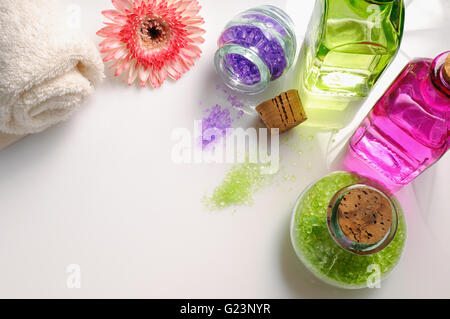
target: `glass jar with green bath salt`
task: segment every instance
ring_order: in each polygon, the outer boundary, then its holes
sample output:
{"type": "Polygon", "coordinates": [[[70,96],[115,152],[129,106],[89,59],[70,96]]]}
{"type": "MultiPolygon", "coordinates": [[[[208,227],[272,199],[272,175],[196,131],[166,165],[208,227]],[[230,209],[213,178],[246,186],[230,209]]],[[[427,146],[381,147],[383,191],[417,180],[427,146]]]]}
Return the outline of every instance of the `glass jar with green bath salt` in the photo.
{"type": "Polygon", "coordinates": [[[296,50],[296,40],[292,20],[284,11],[274,6],[267,5],[250,9],[237,15],[227,24],[218,41],[218,49],[215,55],[215,66],[219,75],[227,86],[242,93],[255,94],[265,89],[270,82],[279,78],[290,68],[294,61],[296,50]]]}
{"type": "Polygon", "coordinates": [[[406,225],[401,208],[397,200],[384,189],[373,182],[358,175],[346,172],[335,172],[326,176],[309,186],[300,196],[295,206],[291,222],[291,238],[294,249],[298,257],[313,274],[325,282],[338,287],[352,289],[369,287],[375,285],[387,276],[398,263],[405,245],[406,237],[406,225]]]}

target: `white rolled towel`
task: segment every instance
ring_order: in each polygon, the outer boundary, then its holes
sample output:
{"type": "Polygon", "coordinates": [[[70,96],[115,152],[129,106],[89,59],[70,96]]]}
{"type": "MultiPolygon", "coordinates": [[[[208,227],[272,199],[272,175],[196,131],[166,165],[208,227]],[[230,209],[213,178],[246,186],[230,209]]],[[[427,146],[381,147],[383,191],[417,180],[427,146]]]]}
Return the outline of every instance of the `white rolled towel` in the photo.
{"type": "Polygon", "coordinates": [[[0,132],[4,134],[0,139],[0,149],[21,136],[42,131],[59,122],[68,119],[88,95],[92,93],[95,85],[104,77],[104,65],[94,44],[80,33],[77,29],[70,26],[67,13],[62,7],[59,0],[0,0],[0,132]]]}

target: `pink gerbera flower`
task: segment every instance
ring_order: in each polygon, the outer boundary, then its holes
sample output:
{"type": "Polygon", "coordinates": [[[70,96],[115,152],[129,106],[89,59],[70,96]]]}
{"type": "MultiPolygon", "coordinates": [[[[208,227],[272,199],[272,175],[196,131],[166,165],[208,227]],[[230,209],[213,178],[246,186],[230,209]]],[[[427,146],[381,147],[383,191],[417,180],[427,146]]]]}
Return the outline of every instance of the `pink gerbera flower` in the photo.
{"type": "Polygon", "coordinates": [[[115,77],[125,73],[125,80],[130,86],[138,77],[142,88],[149,83],[154,87],[160,87],[165,80],[167,75],[176,80],[194,65],[194,59],[199,58],[202,53],[198,45],[204,42],[202,35],[205,31],[199,27],[205,21],[197,14],[201,8],[197,0],[111,0],[116,10],[106,10],[101,13],[113,22],[105,22],[107,26],[96,33],[100,36],[106,38],[101,44],[101,52],[106,53],[103,62],[115,61],[109,68],[115,68],[115,77]]]}

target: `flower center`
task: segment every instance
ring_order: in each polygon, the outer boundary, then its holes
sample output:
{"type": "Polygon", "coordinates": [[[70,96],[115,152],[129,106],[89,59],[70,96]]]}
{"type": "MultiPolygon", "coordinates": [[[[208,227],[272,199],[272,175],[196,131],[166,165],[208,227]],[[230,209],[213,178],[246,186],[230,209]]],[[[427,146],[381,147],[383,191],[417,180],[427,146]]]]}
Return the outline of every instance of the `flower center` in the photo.
{"type": "Polygon", "coordinates": [[[157,46],[163,43],[167,40],[169,33],[169,29],[165,23],[161,19],[152,17],[145,20],[142,24],[140,28],[140,36],[143,41],[149,45],[153,46],[157,46]]]}

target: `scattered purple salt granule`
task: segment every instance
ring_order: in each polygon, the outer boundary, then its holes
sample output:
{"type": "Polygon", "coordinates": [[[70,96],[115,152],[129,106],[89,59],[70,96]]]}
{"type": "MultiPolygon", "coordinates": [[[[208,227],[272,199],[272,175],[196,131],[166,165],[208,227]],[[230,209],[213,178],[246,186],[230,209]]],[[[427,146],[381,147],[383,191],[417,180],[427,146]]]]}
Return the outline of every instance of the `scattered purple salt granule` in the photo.
{"type": "Polygon", "coordinates": [[[240,100],[239,96],[232,93],[223,85],[221,84],[216,84],[216,89],[220,95],[222,92],[225,96],[226,100],[234,110],[230,112],[230,117],[232,121],[236,120],[240,120],[245,114],[244,107],[245,109],[246,105],[242,100],[240,100]]]}
{"type": "Polygon", "coordinates": [[[236,108],[241,108],[245,106],[244,103],[241,102],[236,95],[228,94],[227,99],[228,103],[229,101],[231,105],[236,108]]]}
{"type": "Polygon", "coordinates": [[[226,130],[232,126],[233,121],[229,110],[217,104],[217,105],[211,108],[204,111],[204,115],[202,119],[202,131],[201,144],[203,149],[209,146],[213,143],[217,143],[220,139],[215,135],[211,136],[210,140],[208,135],[207,137],[208,130],[215,130],[221,133],[223,138],[226,134],[226,130]]]}
{"type": "Polygon", "coordinates": [[[216,90],[221,91],[226,95],[227,100],[234,108],[241,109],[246,106],[245,105],[241,100],[240,100],[238,96],[233,94],[228,90],[224,87],[219,84],[216,85],[216,90]]]}

